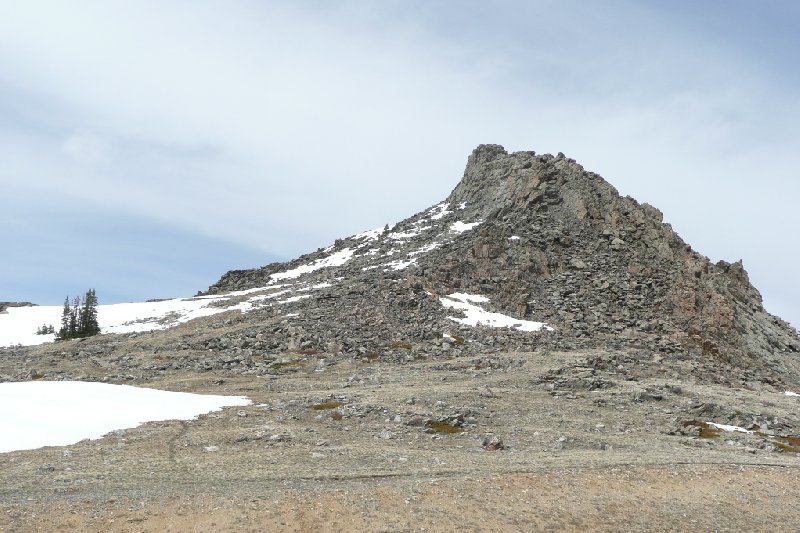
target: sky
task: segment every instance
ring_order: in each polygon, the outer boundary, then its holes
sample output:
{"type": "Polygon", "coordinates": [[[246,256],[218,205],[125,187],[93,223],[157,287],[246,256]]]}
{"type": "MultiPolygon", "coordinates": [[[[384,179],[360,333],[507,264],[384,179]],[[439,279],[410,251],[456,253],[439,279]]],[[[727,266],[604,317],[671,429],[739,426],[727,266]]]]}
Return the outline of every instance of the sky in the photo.
{"type": "Polygon", "coordinates": [[[614,185],[621,193],[658,207],[684,240],[714,261],[742,259],[768,310],[800,327],[799,247],[800,151],[800,5],[793,1],[687,0],[393,1],[89,1],[32,1],[0,4],[0,250],[0,299],[54,304],[94,286],[102,303],[191,295],[206,288],[227,270],[254,267],[313,251],[341,237],[400,220],[443,200],[460,179],[469,153],[480,143],[502,144],[510,151],[563,152],[614,185]]]}

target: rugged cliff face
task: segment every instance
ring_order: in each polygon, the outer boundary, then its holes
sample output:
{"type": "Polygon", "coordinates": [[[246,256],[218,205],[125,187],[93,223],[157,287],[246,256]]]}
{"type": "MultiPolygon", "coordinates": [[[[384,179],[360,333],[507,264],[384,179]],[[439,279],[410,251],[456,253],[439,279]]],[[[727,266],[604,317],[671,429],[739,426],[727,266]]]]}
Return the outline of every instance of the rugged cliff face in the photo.
{"type": "Polygon", "coordinates": [[[800,369],[800,336],[786,323],[766,312],[741,263],[712,262],[692,249],[666,224],[657,208],[620,195],[609,183],[565,156],[538,155],[533,152],[508,153],[499,145],[480,145],[469,158],[463,179],[444,202],[392,226],[339,240],[333,246],[290,262],[247,271],[231,271],[208,290],[213,294],[298,283],[326,285],[294,303],[299,314],[294,323],[298,343],[312,348],[378,356],[392,353],[392,344],[407,343],[421,354],[454,351],[531,349],[541,345],[564,349],[583,346],[631,347],[666,356],[689,357],[775,379],[800,369]],[[516,328],[471,327],[453,322],[453,293],[489,298],[478,307],[522,321],[539,321],[550,327],[534,332],[516,328]],[[456,344],[445,340],[456,337],[470,341],[456,344]]]}

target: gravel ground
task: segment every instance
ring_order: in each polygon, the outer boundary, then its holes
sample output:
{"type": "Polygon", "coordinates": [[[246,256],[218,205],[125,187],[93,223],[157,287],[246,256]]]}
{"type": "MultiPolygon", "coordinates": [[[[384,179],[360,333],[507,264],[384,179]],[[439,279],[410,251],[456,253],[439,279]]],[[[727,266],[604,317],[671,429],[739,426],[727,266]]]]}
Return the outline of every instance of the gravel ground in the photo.
{"type": "MultiPolygon", "coordinates": [[[[737,389],[697,381],[670,366],[661,379],[650,370],[595,370],[587,365],[599,355],[593,352],[533,352],[398,365],[373,361],[331,361],[315,355],[296,355],[292,363],[263,376],[237,372],[170,372],[126,383],[178,391],[250,396],[254,405],[202,415],[197,420],[155,422],[70,446],[0,454],[0,531],[320,531],[341,530],[388,531],[672,530],[765,531],[800,529],[799,460],[791,439],[800,401],[768,387],[759,390],[737,389]],[[752,427],[752,434],[713,431],[702,426],[705,421],[752,427]]],[[[87,374],[86,363],[72,358],[58,367],[65,376],[87,374]]]]}

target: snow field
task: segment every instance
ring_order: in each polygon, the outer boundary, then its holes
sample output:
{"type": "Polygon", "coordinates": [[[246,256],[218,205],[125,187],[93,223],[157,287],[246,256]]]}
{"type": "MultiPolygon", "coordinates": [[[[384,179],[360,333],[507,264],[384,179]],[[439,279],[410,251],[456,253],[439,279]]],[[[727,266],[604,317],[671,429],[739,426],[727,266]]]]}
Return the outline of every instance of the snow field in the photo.
{"type": "Polygon", "coordinates": [[[45,446],[61,446],[73,444],[85,439],[97,439],[112,431],[136,427],[146,422],[168,420],[188,420],[226,406],[248,406],[252,403],[247,397],[192,394],[105,383],[68,381],[31,381],[26,382],[0,383],[0,453],[39,448],[45,446]]]}

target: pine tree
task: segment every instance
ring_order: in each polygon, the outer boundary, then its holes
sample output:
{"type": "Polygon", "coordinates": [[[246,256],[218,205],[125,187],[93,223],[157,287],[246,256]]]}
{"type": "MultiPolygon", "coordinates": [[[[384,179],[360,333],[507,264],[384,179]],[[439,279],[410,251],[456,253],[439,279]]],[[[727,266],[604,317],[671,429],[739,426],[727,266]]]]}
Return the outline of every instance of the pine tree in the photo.
{"type": "MultiPolygon", "coordinates": [[[[98,300],[94,289],[90,289],[86,293],[82,302],[80,297],[76,297],[70,302],[69,296],[65,299],[61,322],[61,327],[56,336],[56,340],[63,340],[90,336],[98,334],[100,330],[97,310],[98,300]]],[[[55,329],[50,326],[50,333],[55,329]]],[[[42,330],[48,330],[45,325],[42,330]]]]}
{"type": "Polygon", "coordinates": [[[73,300],[70,312],[69,323],[69,338],[75,338],[79,336],[79,318],[78,316],[81,305],[80,297],[76,296],[73,300]]]}
{"type": "Polygon", "coordinates": [[[84,336],[90,336],[98,334],[100,331],[97,314],[97,306],[98,302],[95,290],[91,289],[86,292],[83,307],[81,311],[81,334],[84,336]]]}
{"type": "Polygon", "coordinates": [[[70,304],[69,295],[65,299],[62,313],[61,322],[61,327],[57,335],[57,340],[64,340],[70,338],[69,325],[70,327],[70,318],[72,314],[70,304]]]}

